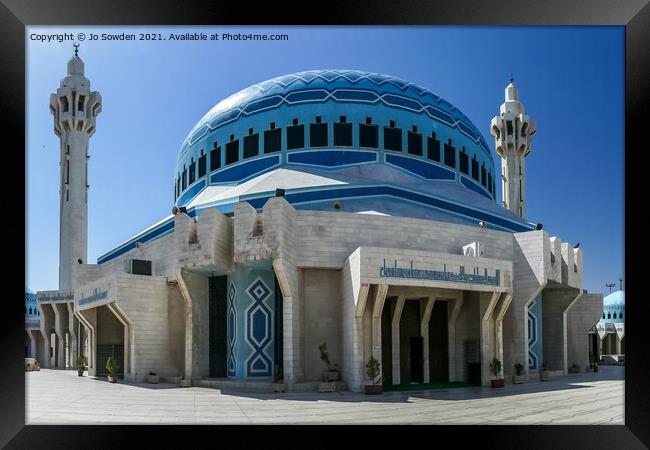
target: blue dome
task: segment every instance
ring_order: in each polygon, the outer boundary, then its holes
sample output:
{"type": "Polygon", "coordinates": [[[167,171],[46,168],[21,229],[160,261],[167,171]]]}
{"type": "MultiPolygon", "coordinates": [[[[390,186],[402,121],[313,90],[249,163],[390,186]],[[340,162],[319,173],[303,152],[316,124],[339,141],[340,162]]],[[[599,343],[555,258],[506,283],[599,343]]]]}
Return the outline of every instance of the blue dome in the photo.
{"type": "Polygon", "coordinates": [[[25,317],[36,317],[40,316],[40,312],[38,310],[36,300],[36,292],[29,288],[25,288],[25,317]]]}
{"type": "Polygon", "coordinates": [[[603,314],[599,322],[616,323],[623,323],[625,318],[625,298],[624,291],[617,291],[606,296],[603,300],[603,314]]]}
{"type": "MultiPolygon", "coordinates": [[[[284,198],[297,209],[388,215],[449,222],[476,226],[482,221],[490,228],[510,232],[533,230],[536,225],[497,205],[495,187],[500,178],[490,149],[480,132],[464,114],[447,101],[418,85],[387,75],[349,70],[314,70],[286,75],[253,85],[219,102],[194,126],[182,144],[177,160],[173,189],[174,207],[185,207],[188,215],[195,217],[207,208],[216,208],[226,214],[233,213],[235,204],[243,200],[259,210],[279,188],[285,191],[284,198]]],[[[133,248],[136,242],[146,242],[173,230],[173,216],[169,215],[97,260],[103,263],[133,248]]]]}

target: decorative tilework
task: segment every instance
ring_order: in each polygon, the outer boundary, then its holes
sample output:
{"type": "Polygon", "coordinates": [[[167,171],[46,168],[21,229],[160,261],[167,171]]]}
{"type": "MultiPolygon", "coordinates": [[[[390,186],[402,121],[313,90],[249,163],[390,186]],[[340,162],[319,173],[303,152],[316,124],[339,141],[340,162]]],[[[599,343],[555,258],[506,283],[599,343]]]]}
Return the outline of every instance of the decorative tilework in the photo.
{"type": "Polygon", "coordinates": [[[228,292],[227,315],[227,344],[228,348],[227,365],[227,376],[236,376],[236,363],[234,351],[236,340],[236,315],[235,300],[237,292],[234,283],[231,281],[229,285],[228,292]]]}
{"type": "Polygon", "coordinates": [[[266,301],[271,297],[272,291],[260,278],[256,278],[254,282],[246,289],[246,293],[253,302],[246,310],[246,341],[253,351],[246,361],[246,375],[249,377],[267,377],[272,376],[272,367],[273,369],[272,357],[266,350],[272,340],[273,326],[273,314],[266,301]]]}

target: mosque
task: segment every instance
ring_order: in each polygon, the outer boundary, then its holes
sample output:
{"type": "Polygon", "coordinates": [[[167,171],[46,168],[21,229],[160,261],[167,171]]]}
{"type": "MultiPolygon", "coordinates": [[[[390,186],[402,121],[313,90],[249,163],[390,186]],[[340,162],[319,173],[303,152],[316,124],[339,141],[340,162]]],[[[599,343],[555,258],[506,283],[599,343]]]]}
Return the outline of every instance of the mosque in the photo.
{"type": "Polygon", "coordinates": [[[625,297],[624,292],[622,289],[606,296],[603,301],[603,309],[602,316],[591,332],[592,336],[591,353],[596,355],[595,359],[600,361],[605,364],[615,364],[624,363],[625,357],[625,297]]]}
{"type": "Polygon", "coordinates": [[[526,218],[526,164],[537,126],[526,113],[513,79],[505,87],[505,100],[489,126],[501,164],[498,172],[488,143],[469,118],[449,102],[425,88],[393,76],[352,70],[313,70],[285,75],[255,84],[219,102],[199,120],[181,144],[170,192],[170,214],[99,257],[95,265],[87,262],[87,224],[89,143],[102,105],[100,93],[92,90],[76,51],[58,88],[49,101],[60,146],[61,213],[59,289],[38,292],[39,328],[28,333],[37,354],[49,348],[51,357],[42,358],[42,367],[66,368],[80,352],[88,357],[89,376],[104,376],[109,355],[118,359],[120,378],[141,383],[150,371],[164,378],[186,377],[194,385],[215,386],[230,383],[264,389],[281,380],[289,390],[311,389],[332,367],[341,388],[359,392],[368,381],[365,367],[371,356],[380,362],[384,385],[462,381],[490,385],[489,362],[496,357],[503,363],[501,376],[509,383],[518,363],[532,380],[544,366],[552,376],[564,374],[575,364],[584,369],[589,363],[589,332],[602,316],[603,296],[583,290],[583,252],[526,218]],[[320,360],[319,346],[326,342],[331,366],[320,360]],[[497,202],[496,183],[502,183],[503,202],[497,202]]]}

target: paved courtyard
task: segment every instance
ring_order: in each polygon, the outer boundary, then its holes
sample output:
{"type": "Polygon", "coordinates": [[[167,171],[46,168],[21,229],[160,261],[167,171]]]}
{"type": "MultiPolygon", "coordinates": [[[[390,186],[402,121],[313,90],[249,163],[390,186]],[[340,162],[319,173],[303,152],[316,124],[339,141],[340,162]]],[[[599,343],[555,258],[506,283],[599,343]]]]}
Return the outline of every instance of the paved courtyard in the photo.
{"type": "Polygon", "coordinates": [[[597,373],[574,374],[546,382],[532,382],[521,385],[509,385],[502,389],[469,388],[415,392],[394,392],[373,396],[348,392],[326,393],[289,393],[267,394],[240,393],[200,387],[180,388],[170,384],[110,384],[103,380],[77,376],[74,370],[63,371],[42,369],[38,372],[26,372],[26,424],[338,424],[624,424],[624,367],[605,366],[597,373]]]}

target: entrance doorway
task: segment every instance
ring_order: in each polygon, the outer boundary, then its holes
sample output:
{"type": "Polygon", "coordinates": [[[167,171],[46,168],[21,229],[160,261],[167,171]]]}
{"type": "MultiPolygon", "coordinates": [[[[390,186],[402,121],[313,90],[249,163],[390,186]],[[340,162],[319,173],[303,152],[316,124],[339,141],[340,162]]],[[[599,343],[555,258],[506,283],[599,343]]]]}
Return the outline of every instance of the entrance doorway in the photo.
{"type": "Polygon", "coordinates": [[[410,339],[410,383],[421,383],[424,381],[423,372],[423,338],[420,336],[412,336],[410,339]]]}
{"type": "Polygon", "coordinates": [[[213,276],[209,278],[209,378],[226,378],[227,358],[227,276],[213,276]]]}

